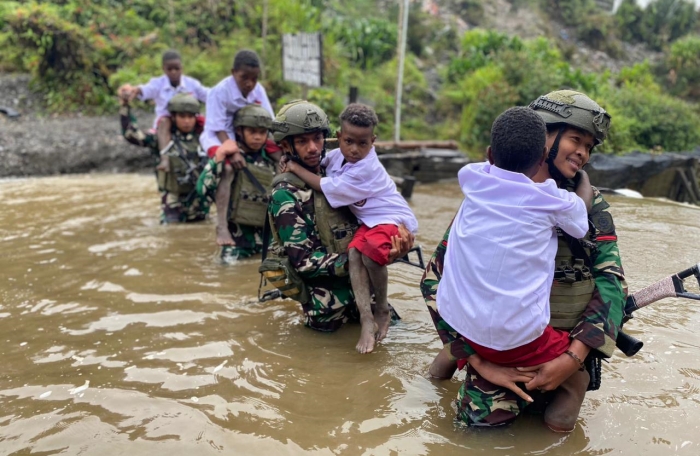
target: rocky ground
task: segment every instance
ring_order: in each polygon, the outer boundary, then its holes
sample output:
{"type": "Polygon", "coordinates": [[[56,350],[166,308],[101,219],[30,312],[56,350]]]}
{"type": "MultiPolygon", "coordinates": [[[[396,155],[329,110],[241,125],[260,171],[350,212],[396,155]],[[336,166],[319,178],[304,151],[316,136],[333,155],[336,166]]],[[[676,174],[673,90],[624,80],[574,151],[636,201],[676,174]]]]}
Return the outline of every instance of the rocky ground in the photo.
{"type": "MultiPolygon", "coordinates": [[[[0,113],[0,177],[41,176],[69,173],[102,172],[150,172],[153,163],[148,150],[130,145],[121,136],[118,115],[87,117],[78,116],[68,117],[37,116],[42,110],[40,99],[29,88],[29,75],[0,75],[0,106],[10,107],[22,115],[16,119],[9,119],[0,113]]],[[[151,113],[139,113],[140,127],[145,128],[150,127],[153,117],[151,113]]]]}

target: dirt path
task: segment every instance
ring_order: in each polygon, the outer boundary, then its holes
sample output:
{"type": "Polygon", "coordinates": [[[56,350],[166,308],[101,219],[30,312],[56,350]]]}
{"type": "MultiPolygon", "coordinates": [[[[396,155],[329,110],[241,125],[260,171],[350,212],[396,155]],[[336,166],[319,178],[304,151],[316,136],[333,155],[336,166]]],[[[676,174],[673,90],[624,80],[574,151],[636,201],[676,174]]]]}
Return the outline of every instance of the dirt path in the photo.
{"type": "MultiPolygon", "coordinates": [[[[9,119],[0,114],[0,177],[40,176],[71,173],[100,172],[150,172],[152,161],[147,150],[130,145],[121,137],[118,115],[90,117],[51,117],[37,116],[36,112],[41,111],[40,100],[28,89],[29,77],[25,75],[0,75],[0,106],[10,107],[23,114],[17,119],[9,119]]],[[[148,127],[154,118],[148,113],[140,113],[139,118],[141,127],[148,127]]]]}

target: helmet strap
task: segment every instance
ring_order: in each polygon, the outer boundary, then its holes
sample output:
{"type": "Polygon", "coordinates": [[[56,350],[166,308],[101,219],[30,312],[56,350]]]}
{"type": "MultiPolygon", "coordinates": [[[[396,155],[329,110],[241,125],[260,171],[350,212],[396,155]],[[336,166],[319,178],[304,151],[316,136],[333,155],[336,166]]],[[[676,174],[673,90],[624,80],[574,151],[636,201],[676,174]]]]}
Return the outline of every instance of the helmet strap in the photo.
{"type": "MultiPolygon", "coordinates": [[[[295,148],[293,138],[286,138],[287,142],[290,147],[292,152],[291,156],[291,160],[295,162],[307,170],[315,174],[317,171],[311,168],[302,161],[295,148]]],[[[325,158],[326,154],[326,138],[328,134],[324,133],[324,138],[323,147],[321,153],[321,162],[325,158]]]]}
{"type": "Polygon", "coordinates": [[[565,176],[559,171],[554,164],[554,161],[557,156],[559,151],[558,151],[560,140],[567,127],[563,126],[559,131],[551,148],[549,152],[547,157],[546,162],[548,166],[548,170],[551,178],[558,184],[566,180],[565,176]]]}

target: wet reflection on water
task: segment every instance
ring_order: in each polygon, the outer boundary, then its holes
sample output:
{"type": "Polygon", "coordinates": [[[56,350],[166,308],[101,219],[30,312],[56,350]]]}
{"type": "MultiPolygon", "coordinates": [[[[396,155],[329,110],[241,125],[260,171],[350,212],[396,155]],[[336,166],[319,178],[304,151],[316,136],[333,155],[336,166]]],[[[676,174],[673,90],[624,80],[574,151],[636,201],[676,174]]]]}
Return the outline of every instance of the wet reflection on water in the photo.
{"type": "MultiPolygon", "coordinates": [[[[523,417],[513,426],[498,430],[473,430],[454,425],[452,404],[460,381],[437,382],[425,379],[426,368],[441,346],[416,286],[422,272],[407,265],[391,266],[390,298],[404,318],[374,354],[362,357],[353,351],[360,326],[350,324],[333,335],[315,333],[301,326],[298,306],[289,300],[257,304],[258,276],[254,259],[223,267],[215,261],[213,224],[161,227],[158,223],[158,199],[152,176],[101,175],[0,182],[0,329],[4,370],[0,378],[0,454],[184,454],[410,454],[632,454],[699,454],[700,366],[699,304],[670,298],[641,311],[626,329],[647,344],[633,360],[617,354],[605,367],[602,390],[589,394],[575,432],[560,436],[544,429],[539,417],[523,417]]],[[[633,290],[700,261],[700,210],[658,201],[611,198],[626,272],[633,290]]],[[[417,187],[412,203],[422,227],[418,240],[430,254],[459,205],[459,191],[453,183],[417,187]]]]}

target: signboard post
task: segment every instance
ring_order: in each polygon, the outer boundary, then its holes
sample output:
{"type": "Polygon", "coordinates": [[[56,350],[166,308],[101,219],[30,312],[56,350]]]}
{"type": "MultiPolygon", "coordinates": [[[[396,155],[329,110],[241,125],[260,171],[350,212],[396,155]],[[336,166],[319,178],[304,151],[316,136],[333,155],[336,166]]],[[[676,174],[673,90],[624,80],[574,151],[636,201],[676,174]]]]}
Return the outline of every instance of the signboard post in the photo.
{"type": "Polygon", "coordinates": [[[323,82],[322,34],[318,33],[299,33],[295,34],[284,34],[282,46],[283,62],[283,79],[287,81],[294,82],[301,84],[303,89],[303,98],[306,99],[308,87],[321,87],[323,82]]]}

